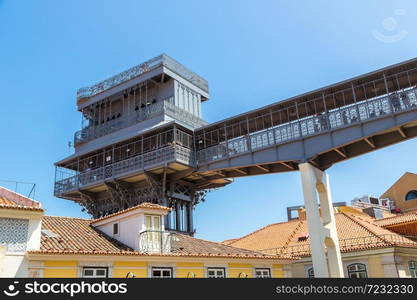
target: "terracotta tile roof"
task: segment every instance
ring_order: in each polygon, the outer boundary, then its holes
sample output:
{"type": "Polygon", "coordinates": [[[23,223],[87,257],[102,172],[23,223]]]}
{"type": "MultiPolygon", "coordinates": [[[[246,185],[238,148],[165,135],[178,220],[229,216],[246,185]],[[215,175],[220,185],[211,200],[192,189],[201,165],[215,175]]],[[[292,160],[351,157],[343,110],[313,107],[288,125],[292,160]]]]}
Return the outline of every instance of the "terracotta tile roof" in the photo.
{"type": "Polygon", "coordinates": [[[380,219],[375,220],[374,223],[378,225],[378,226],[387,227],[389,226],[402,224],[412,222],[417,222],[417,211],[407,213],[398,215],[391,217],[380,219]]]}
{"type": "Polygon", "coordinates": [[[17,193],[7,189],[3,187],[0,187],[0,208],[15,209],[22,210],[41,211],[39,212],[43,211],[43,210],[40,203],[17,193]]]}
{"type": "MultiPolygon", "coordinates": [[[[370,217],[361,215],[345,213],[336,213],[335,217],[340,246],[342,252],[347,252],[365,250],[377,248],[400,247],[410,247],[417,248],[417,243],[409,239],[374,224],[374,219],[370,217]]],[[[272,224],[241,238],[236,240],[228,245],[271,254],[287,254],[295,256],[310,256],[310,238],[304,239],[299,239],[300,236],[308,232],[307,220],[293,220],[288,222],[272,224]]]]}
{"type": "Polygon", "coordinates": [[[0,205],[5,206],[15,206],[16,204],[16,203],[4,197],[0,196],[0,205]]]}
{"type": "Polygon", "coordinates": [[[145,209],[150,209],[166,211],[170,211],[172,209],[167,207],[156,204],[145,202],[138,205],[128,208],[106,216],[92,220],[91,223],[99,222],[99,221],[113,217],[127,212],[142,208],[145,209]]]}
{"type": "Polygon", "coordinates": [[[141,253],[130,248],[114,239],[109,237],[103,233],[91,226],[91,220],[75,218],[43,216],[42,229],[41,247],[39,251],[29,251],[30,254],[73,254],[80,255],[84,254],[95,255],[116,255],[145,256],[178,256],[203,257],[253,258],[270,259],[280,260],[278,259],[292,260],[293,258],[287,255],[282,256],[269,255],[245,249],[241,249],[180,234],[175,234],[171,242],[172,252],[165,254],[151,254],[141,253]]]}
{"type": "Polygon", "coordinates": [[[174,235],[178,238],[178,240],[174,238],[172,244],[173,252],[179,254],[197,254],[213,256],[228,256],[251,257],[267,257],[263,253],[251,251],[253,250],[242,249],[218,243],[196,238],[187,235],[179,234],[174,235]]]}
{"type": "Polygon", "coordinates": [[[292,236],[297,227],[301,226],[302,221],[296,220],[291,220],[293,221],[271,224],[266,226],[260,229],[241,238],[235,239],[235,241],[229,244],[236,247],[247,249],[265,249],[282,247],[286,245],[289,241],[289,237],[292,236]]]}
{"type": "Polygon", "coordinates": [[[131,251],[131,249],[103,234],[89,224],[91,224],[91,220],[85,219],[61,217],[44,216],[42,220],[42,230],[48,230],[57,236],[49,237],[42,233],[41,242],[41,250],[46,251],[76,251],[99,252],[114,252],[131,251]]]}

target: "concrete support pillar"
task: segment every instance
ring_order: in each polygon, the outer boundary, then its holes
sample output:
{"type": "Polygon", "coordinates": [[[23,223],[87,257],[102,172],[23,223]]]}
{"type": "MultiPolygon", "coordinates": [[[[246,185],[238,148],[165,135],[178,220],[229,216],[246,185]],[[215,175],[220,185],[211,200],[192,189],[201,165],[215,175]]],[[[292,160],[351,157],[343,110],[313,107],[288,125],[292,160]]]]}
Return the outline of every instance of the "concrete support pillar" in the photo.
{"type": "Polygon", "coordinates": [[[299,165],[299,169],[301,174],[303,192],[310,238],[310,242],[314,272],[316,277],[343,277],[343,270],[334,214],[328,174],[316,168],[309,163],[304,163],[299,165]],[[327,259],[326,256],[326,249],[327,251],[327,259]]]}
{"type": "Polygon", "coordinates": [[[393,254],[389,255],[385,255],[381,257],[381,264],[383,268],[384,272],[384,277],[395,278],[402,278],[407,277],[407,273],[404,267],[403,261],[401,257],[400,257],[393,254]]]}

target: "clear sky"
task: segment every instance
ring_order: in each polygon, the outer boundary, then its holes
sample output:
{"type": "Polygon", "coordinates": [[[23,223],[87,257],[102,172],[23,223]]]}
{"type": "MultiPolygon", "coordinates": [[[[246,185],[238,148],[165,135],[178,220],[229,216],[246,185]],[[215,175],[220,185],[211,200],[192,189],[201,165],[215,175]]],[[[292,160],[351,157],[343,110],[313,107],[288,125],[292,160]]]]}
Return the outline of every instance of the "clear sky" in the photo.
{"type": "MultiPolygon", "coordinates": [[[[0,0],[0,70],[1,104],[0,127],[0,179],[36,182],[36,199],[42,202],[48,215],[86,216],[75,203],[53,197],[54,168],[53,163],[69,155],[68,141],[72,140],[74,132],[80,129],[81,116],[75,109],[76,91],[79,87],[90,85],[164,52],[176,59],[208,80],[210,88],[210,100],[203,105],[204,118],[211,122],[345,79],[417,56],[417,2],[372,0],[362,1],[242,1],[160,1],[96,0],[48,1],[0,0]]],[[[303,204],[299,173],[287,173],[239,179],[229,186],[209,193],[206,202],[196,207],[195,224],[198,237],[219,241],[244,235],[265,225],[286,220],[286,206],[303,204]]],[[[349,201],[354,197],[369,194],[379,196],[399,177],[406,171],[417,172],[416,150],[417,140],[412,140],[338,164],[329,169],[334,201],[349,201]]]]}

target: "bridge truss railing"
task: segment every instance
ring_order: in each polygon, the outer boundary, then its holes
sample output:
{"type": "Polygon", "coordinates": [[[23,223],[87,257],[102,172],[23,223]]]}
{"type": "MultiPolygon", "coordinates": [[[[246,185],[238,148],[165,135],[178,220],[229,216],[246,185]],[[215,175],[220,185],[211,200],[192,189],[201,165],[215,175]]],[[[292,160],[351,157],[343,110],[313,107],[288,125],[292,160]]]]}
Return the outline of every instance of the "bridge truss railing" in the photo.
{"type": "Polygon", "coordinates": [[[387,115],[412,109],[417,107],[417,88],[409,88],[392,93],[357,102],[316,114],[317,115],[302,118],[255,132],[225,141],[218,144],[198,151],[197,156],[198,164],[202,164],[223,159],[263,148],[280,144],[328,131],[377,118],[387,115]]]}

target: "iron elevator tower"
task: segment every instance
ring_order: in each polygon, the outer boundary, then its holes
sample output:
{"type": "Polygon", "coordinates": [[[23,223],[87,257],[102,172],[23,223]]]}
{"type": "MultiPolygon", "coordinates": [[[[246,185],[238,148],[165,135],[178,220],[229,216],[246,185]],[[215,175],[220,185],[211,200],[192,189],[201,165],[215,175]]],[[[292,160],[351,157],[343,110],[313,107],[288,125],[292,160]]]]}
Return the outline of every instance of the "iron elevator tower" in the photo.
{"type": "Polygon", "coordinates": [[[201,104],[209,98],[207,81],[165,54],[163,54],[90,87],[79,89],[77,93],[77,109],[82,115],[81,130],[76,132],[74,136],[75,153],[56,163],[56,173],[54,193],[57,197],[72,200],[78,203],[90,214],[96,218],[128,208],[144,202],[149,202],[171,207],[172,211],[166,218],[167,229],[192,234],[194,233],[193,220],[193,207],[203,199],[207,189],[220,187],[230,183],[230,179],[205,180],[202,176],[193,175],[196,161],[194,150],[195,142],[193,136],[193,130],[207,124],[202,118],[201,104]]]}
{"type": "Polygon", "coordinates": [[[75,153],[56,163],[56,173],[54,194],[58,197],[75,201],[96,218],[145,202],[156,203],[173,208],[166,221],[167,229],[193,234],[193,207],[204,198],[206,191],[229,184],[232,178],[293,171],[298,171],[303,164],[308,163],[318,170],[324,171],[336,163],[410,139],[417,136],[417,58],[412,59],[312,91],[210,124],[203,121],[201,105],[209,98],[207,81],[168,56],[163,54],[90,87],[80,89],[77,94],[77,106],[82,115],[81,130],[74,135],[75,153]]]}

